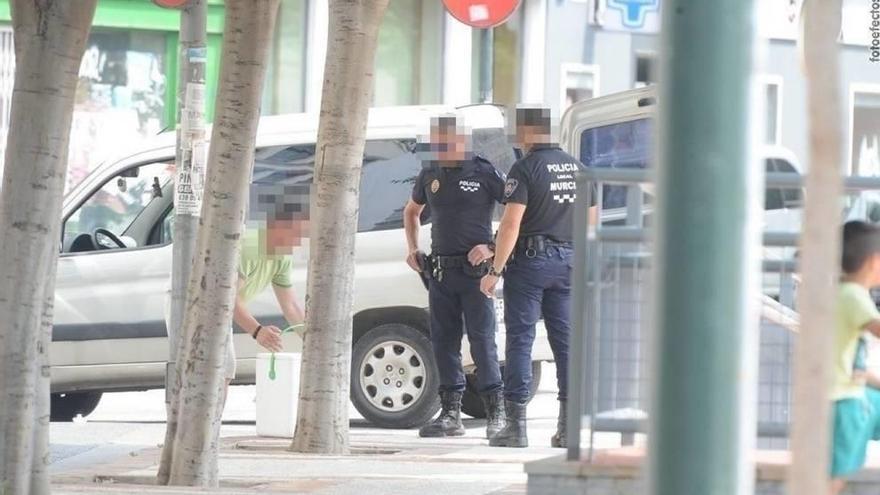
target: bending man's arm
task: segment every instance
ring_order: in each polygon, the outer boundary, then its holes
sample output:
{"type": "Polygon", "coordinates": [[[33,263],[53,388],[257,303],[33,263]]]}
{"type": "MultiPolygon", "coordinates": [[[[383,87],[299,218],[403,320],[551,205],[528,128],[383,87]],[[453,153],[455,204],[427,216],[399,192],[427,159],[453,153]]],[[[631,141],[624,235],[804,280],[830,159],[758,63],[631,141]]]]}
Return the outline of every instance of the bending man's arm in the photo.
{"type": "MultiPolygon", "coordinates": [[[[248,334],[253,336],[260,324],[248,309],[246,304],[241,295],[241,289],[244,284],[244,279],[239,275],[238,285],[233,315],[234,322],[248,334]]],[[[256,338],[257,342],[263,347],[272,352],[279,352],[283,349],[281,339],[281,331],[277,327],[269,325],[270,326],[262,326],[259,333],[256,338]]]]}
{"type": "Polygon", "coordinates": [[[273,289],[280,308],[286,320],[291,326],[303,323],[305,319],[304,311],[298,302],[295,290],[291,287],[280,287],[273,284],[273,289]]]}

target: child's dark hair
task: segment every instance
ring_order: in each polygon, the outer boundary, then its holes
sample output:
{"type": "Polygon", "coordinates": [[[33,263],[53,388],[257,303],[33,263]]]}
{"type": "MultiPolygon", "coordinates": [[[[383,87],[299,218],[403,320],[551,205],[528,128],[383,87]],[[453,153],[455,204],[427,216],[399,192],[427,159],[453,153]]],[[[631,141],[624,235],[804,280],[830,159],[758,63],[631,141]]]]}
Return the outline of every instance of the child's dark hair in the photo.
{"type": "Polygon", "coordinates": [[[869,257],[875,254],[880,254],[880,229],[875,225],[860,221],[850,221],[843,226],[842,267],[844,273],[851,274],[860,270],[869,257]]]}

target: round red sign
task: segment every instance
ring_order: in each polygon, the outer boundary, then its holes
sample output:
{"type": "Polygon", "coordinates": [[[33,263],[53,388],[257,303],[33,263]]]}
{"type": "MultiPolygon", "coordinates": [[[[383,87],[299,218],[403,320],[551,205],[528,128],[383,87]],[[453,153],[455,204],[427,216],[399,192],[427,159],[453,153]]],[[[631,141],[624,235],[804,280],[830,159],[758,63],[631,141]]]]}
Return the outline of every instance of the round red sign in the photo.
{"type": "Polygon", "coordinates": [[[188,0],[153,0],[154,3],[161,7],[168,8],[182,8],[187,4],[188,0]]]}
{"type": "Polygon", "coordinates": [[[461,22],[473,27],[482,29],[494,27],[505,22],[518,7],[520,0],[442,0],[450,14],[461,22]]]}

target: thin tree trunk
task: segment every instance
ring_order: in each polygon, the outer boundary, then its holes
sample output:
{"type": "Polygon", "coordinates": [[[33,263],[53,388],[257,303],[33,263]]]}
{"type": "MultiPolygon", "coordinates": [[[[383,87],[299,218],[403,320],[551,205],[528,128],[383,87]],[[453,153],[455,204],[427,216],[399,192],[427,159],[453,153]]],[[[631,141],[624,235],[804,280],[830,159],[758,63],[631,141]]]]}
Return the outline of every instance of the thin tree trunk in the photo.
{"type": "Polygon", "coordinates": [[[804,49],[808,91],[810,154],[801,242],[803,283],[799,293],[798,307],[801,313],[801,331],[795,346],[795,367],[793,399],[793,424],[791,437],[792,465],[789,475],[789,494],[827,493],[829,484],[830,397],[829,392],[833,359],[836,293],[840,259],[840,228],[841,166],[843,162],[838,39],[841,23],[841,0],[806,0],[804,7],[804,49]]]}
{"type": "Polygon", "coordinates": [[[178,424],[171,465],[170,483],[174,485],[218,486],[217,458],[222,407],[227,334],[230,330],[237,284],[238,258],[248,196],[248,186],[253,165],[255,140],[260,113],[260,105],[269,47],[280,0],[227,1],[219,86],[208,164],[207,181],[202,208],[196,255],[189,282],[186,310],[183,320],[184,351],[179,358],[178,374],[181,378],[178,424]]]}
{"type": "Polygon", "coordinates": [[[348,420],[355,238],[357,227],[359,189],[368,111],[373,94],[373,72],[378,33],[388,0],[330,0],[329,34],[319,126],[315,180],[312,190],[312,213],[310,235],[310,254],[306,303],[307,327],[301,369],[301,383],[296,432],[291,447],[293,451],[321,453],[348,453],[348,420]]]}
{"type": "Polygon", "coordinates": [[[68,143],[78,72],[96,5],[96,0],[73,2],[62,0],[14,0],[11,5],[16,55],[15,79],[2,189],[0,194],[0,355],[0,492],[4,495],[48,494],[49,488],[45,468],[48,445],[48,352],[55,271],[60,242],[61,207],[67,163],[68,143]]]}
{"type": "Polygon", "coordinates": [[[166,432],[157,479],[160,485],[168,485],[177,424],[179,390],[176,378],[176,364],[179,358],[181,345],[180,329],[186,304],[186,291],[195,252],[198,232],[198,220],[203,192],[204,174],[203,151],[205,143],[205,111],[204,98],[205,88],[207,0],[190,0],[180,14],[179,81],[177,99],[178,104],[176,162],[175,203],[175,214],[172,270],[170,319],[168,323],[169,359],[166,369],[166,432]]]}

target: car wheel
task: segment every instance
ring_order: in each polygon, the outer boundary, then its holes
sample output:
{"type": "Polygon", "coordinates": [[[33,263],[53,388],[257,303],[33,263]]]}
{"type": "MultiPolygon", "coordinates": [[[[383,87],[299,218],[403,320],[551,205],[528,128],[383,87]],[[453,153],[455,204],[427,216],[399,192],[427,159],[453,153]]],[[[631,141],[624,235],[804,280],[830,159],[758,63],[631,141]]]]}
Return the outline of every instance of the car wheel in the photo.
{"type": "MultiPolygon", "coordinates": [[[[484,405],[478,392],[477,379],[476,374],[472,373],[466,375],[466,390],[462,399],[462,411],[471,417],[481,419],[486,417],[486,413],[484,405]]],[[[530,385],[529,396],[530,401],[536,393],[541,381],[542,371],[541,362],[537,361],[532,363],[532,381],[530,385]]],[[[502,376],[504,372],[504,366],[501,366],[502,376]]]]}
{"type": "Polygon", "coordinates": [[[429,338],[417,329],[403,324],[384,324],[367,332],[354,345],[352,356],[351,387],[351,400],[362,416],[374,425],[385,428],[410,428],[427,423],[439,409],[438,386],[438,374],[429,338]]]}
{"type": "Polygon", "coordinates": [[[79,392],[77,393],[72,393],[52,394],[50,401],[50,417],[51,421],[55,421],[66,422],[71,421],[78,415],[86,416],[93,412],[97,407],[102,396],[102,392],[79,392]]]}

